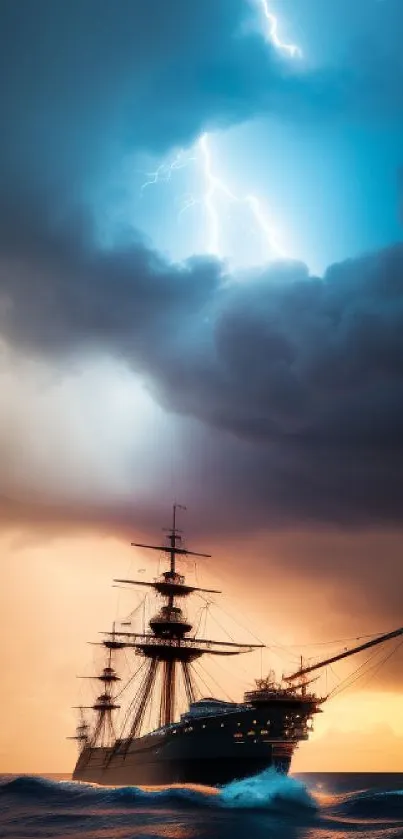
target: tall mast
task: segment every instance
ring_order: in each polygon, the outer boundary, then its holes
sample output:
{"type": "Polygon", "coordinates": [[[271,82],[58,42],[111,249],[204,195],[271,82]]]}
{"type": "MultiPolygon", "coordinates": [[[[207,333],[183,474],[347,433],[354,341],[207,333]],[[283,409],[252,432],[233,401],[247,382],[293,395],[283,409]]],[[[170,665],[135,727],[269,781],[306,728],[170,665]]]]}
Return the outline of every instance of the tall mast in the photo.
{"type": "MultiPolygon", "coordinates": [[[[116,640],[115,623],[113,623],[111,638],[104,645],[107,651],[107,658],[106,663],[99,674],[95,676],[82,676],[78,678],[90,679],[94,679],[100,682],[103,686],[102,690],[92,706],[85,706],[96,712],[96,719],[92,734],[88,739],[92,747],[97,745],[102,746],[109,746],[116,738],[116,734],[113,719],[113,712],[121,707],[116,703],[113,693],[113,687],[120,679],[113,666],[112,659],[113,653],[118,649],[122,647],[122,643],[116,640]]],[[[83,707],[79,708],[82,714],[83,707]]]]}
{"type": "MultiPolygon", "coordinates": [[[[131,740],[140,734],[146,709],[151,701],[158,677],[161,677],[161,688],[159,706],[159,723],[161,727],[167,726],[174,721],[176,708],[176,684],[178,673],[178,665],[181,672],[187,698],[189,702],[194,701],[196,691],[190,666],[192,662],[205,654],[224,655],[234,655],[249,651],[264,645],[237,644],[233,642],[223,642],[196,637],[190,634],[192,627],[178,603],[194,592],[204,592],[221,593],[215,591],[187,585],[184,577],[177,572],[176,561],[178,556],[194,556],[209,557],[209,554],[192,551],[183,546],[181,532],[177,526],[177,510],[187,508],[175,503],[172,512],[172,524],[167,533],[167,545],[153,545],[132,542],[132,546],[165,552],[169,557],[169,570],[163,572],[158,579],[149,582],[127,579],[119,579],[114,582],[126,583],[151,587],[164,600],[158,613],[151,618],[148,630],[142,633],[114,631],[113,638],[118,637],[120,645],[134,649],[136,654],[148,659],[144,672],[144,678],[138,694],[138,698],[125,748],[128,748],[131,740]]],[[[106,639],[105,646],[111,643],[106,639]]]]}
{"type": "Polygon", "coordinates": [[[170,543],[170,570],[172,575],[175,575],[176,571],[176,555],[177,541],[182,541],[176,526],[176,510],[179,509],[186,510],[185,506],[174,503],[173,506],[173,516],[172,527],[168,534],[170,543]]]}
{"type": "Polygon", "coordinates": [[[341,653],[320,661],[315,664],[300,669],[287,677],[284,677],[286,681],[291,681],[319,669],[345,658],[356,654],[360,652],[403,635],[403,626],[391,632],[378,636],[371,640],[349,650],[346,650],[341,653]]]}
{"type": "Polygon", "coordinates": [[[89,740],[89,726],[85,718],[84,713],[84,706],[77,706],[80,713],[79,717],[79,721],[76,728],[76,735],[68,737],[66,739],[78,741],[80,752],[83,751],[89,740]]]}

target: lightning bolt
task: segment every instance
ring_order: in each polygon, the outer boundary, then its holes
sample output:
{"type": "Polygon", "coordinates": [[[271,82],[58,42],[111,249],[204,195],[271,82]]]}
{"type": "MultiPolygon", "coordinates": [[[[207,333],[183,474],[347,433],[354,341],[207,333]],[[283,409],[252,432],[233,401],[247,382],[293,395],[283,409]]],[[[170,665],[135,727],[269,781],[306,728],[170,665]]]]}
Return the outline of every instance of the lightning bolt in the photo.
{"type": "Polygon", "coordinates": [[[206,186],[204,194],[204,203],[208,219],[208,233],[206,251],[219,257],[224,256],[220,241],[220,228],[218,208],[215,199],[221,196],[233,203],[247,206],[251,212],[257,227],[266,240],[269,251],[269,256],[285,257],[286,253],[278,241],[277,235],[271,225],[268,217],[259,199],[255,195],[241,196],[234,193],[222,179],[214,173],[209,138],[208,134],[203,134],[198,141],[198,145],[201,151],[204,176],[206,186]]]}
{"type": "Polygon", "coordinates": [[[226,256],[222,241],[219,207],[223,200],[228,203],[246,207],[255,222],[255,231],[260,233],[267,245],[267,258],[285,258],[287,253],[280,243],[278,237],[262,204],[256,195],[248,195],[244,196],[236,194],[222,178],[218,176],[214,169],[210,138],[209,134],[205,133],[198,139],[191,154],[181,150],[172,161],[160,164],[153,172],[147,173],[147,179],[140,188],[142,193],[148,187],[159,183],[171,181],[174,172],[195,163],[201,165],[204,187],[201,197],[196,198],[191,192],[182,197],[182,205],[178,214],[178,218],[196,206],[204,205],[207,221],[207,230],[205,252],[221,258],[226,256]]]}
{"type": "Polygon", "coordinates": [[[209,232],[206,251],[217,256],[221,256],[219,228],[219,219],[218,210],[215,201],[216,196],[221,194],[233,201],[237,202],[238,198],[231,191],[222,180],[215,175],[212,168],[212,161],[209,143],[207,134],[203,134],[199,139],[198,144],[202,154],[202,158],[206,190],[204,194],[204,203],[209,221],[209,232]]]}
{"type": "Polygon", "coordinates": [[[140,186],[141,193],[149,186],[151,186],[161,182],[169,182],[172,178],[174,172],[187,167],[192,162],[196,160],[195,156],[191,156],[182,149],[181,149],[173,160],[169,163],[164,162],[158,166],[156,170],[146,173],[147,180],[140,186]]]}
{"type": "Polygon", "coordinates": [[[253,215],[260,229],[265,236],[271,252],[281,258],[287,258],[288,255],[279,241],[278,233],[272,225],[261,203],[257,197],[253,195],[248,195],[245,200],[249,205],[253,215]]]}
{"type": "Polygon", "coordinates": [[[268,23],[268,38],[278,50],[286,53],[292,58],[302,58],[302,52],[299,46],[292,44],[284,43],[280,38],[278,34],[278,19],[269,9],[268,0],[257,0],[257,1],[261,7],[263,14],[268,23]]]}
{"type": "Polygon", "coordinates": [[[188,194],[183,197],[181,203],[182,205],[179,211],[178,215],[178,219],[180,219],[182,215],[195,206],[199,205],[201,203],[199,199],[196,199],[193,194],[188,194]]]}
{"type": "MultiPolygon", "coordinates": [[[[238,196],[215,171],[209,135],[205,133],[199,137],[190,153],[181,149],[172,161],[162,163],[152,172],[146,173],[147,180],[141,186],[141,193],[150,186],[171,181],[173,173],[194,163],[201,165],[204,184],[204,189],[201,198],[188,193],[182,198],[182,205],[178,215],[179,219],[186,212],[199,205],[204,205],[207,220],[207,231],[205,251],[220,258],[225,256],[222,240],[219,207],[223,200],[232,204],[246,207],[254,222],[255,231],[261,235],[266,243],[269,257],[286,258],[287,254],[280,242],[278,233],[273,226],[266,210],[256,195],[238,196]]],[[[252,0],[260,6],[268,25],[267,37],[279,51],[285,53],[291,58],[302,57],[302,51],[297,45],[285,43],[279,38],[277,17],[269,10],[268,0],[252,0]]]]}

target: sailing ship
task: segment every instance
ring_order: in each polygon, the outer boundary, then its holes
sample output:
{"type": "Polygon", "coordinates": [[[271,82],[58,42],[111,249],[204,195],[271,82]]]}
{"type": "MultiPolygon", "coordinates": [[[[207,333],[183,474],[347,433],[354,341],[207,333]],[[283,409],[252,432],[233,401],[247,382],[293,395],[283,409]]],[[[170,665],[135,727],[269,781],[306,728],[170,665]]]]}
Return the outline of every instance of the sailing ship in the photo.
{"type": "Polygon", "coordinates": [[[307,740],[312,729],[314,715],[320,712],[326,697],[315,696],[307,677],[315,671],[344,658],[403,634],[402,628],[306,667],[301,664],[298,670],[277,683],[273,674],[256,680],[254,689],[245,692],[242,702],[234,702],[211,696],[199,696],[192,663],[204,656],[238,656],[265,646],[198,637],[184,612],[183,603],[193,594],[221,594],[216,591],[189,585],[177,569],[177,557],[206,557],[210,555],[187,550],[177,527],[177,511],[180,505],[173,506],[173,520],[165,545],[131,544],[135,546],[161,552],[169,558],[169,568],[151,582],[128,579],[114,580],[118,584],[144,586],[153,590],[161,601],[160,608],[141,633],[114,628],[101,641],[106,653],[105,665],[96,677],[102,688],[94,703],[89,707],[96,717],[91,727],[84,718],[85,707],[80,706],[80,719],[75,738],[79,745],[79,754],[72,779],[106,785],[163,785],[179,783],[192,783],[216,786],[257,774],[270,767],[281,773],[288,773],[293,753],[301,741],[307,740]],[[117,732],[114,719],[123,689],[118,689],[120,679],[115,667],[115,656],[124,649],[139,657],[138,683],[131,676],[124,690],[135,684],[122,731],[117,732]],[[152,707],[158,711],[158,725],[152,730],[144,731],[146,712],[152,707]],[[178,715],[177,689],[179,680],[184,688],[188,708],[178,715]]]}

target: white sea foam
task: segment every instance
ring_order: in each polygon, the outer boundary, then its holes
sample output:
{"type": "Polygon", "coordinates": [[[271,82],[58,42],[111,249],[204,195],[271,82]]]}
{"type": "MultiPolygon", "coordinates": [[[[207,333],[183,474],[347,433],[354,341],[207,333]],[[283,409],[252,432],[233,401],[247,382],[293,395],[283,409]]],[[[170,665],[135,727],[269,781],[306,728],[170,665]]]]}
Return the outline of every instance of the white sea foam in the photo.
{"type": "Polygon", "coordinates": [[[265,808],[283,812],[294,812],[298,810],[308,810],[312,811],[317,809],[317,804],[307,789],[303,782],[291,777],[277,773],[271,768],[257,775],[238,781],[234,781],[223,787],[219,794],[220,802],[223,806],[237,808],[265,808]]]}

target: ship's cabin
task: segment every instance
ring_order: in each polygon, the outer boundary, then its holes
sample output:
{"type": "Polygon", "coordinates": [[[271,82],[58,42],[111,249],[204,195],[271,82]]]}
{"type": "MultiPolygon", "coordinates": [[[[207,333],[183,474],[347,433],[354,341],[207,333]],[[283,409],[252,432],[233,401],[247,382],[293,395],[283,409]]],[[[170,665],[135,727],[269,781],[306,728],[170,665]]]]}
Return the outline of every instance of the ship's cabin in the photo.
{"type": "Polygon", "coordinates": [[[238,707],[238,703],[221,700],[211,697],[207,697],[190,704],[189,710],[181,716],[181,720],[187,720],[189,717],[194,718],[199,716],[204,717],[210,715],[215,715],[234,710],[238,707]]]}
{"type": "Polygon", "coordinates": [[[294,685],[286,685],[276,682],[273,671],[270,671],[268,676],[263,679],[255,679],[256,686],[254,690],[248,691],[244,694],[244,701],[255,705],[272,701],[283,701],[290,702],[310,701],[316,704],[317,698],[312,694],[307,694],[305,683],[294,685]]]}

